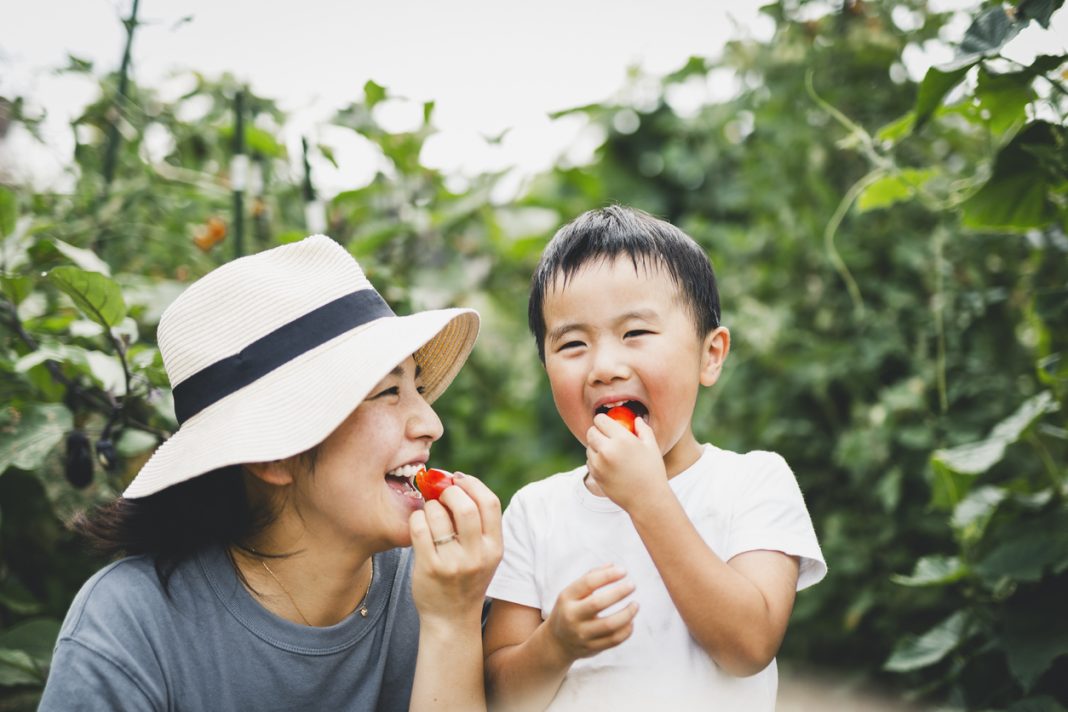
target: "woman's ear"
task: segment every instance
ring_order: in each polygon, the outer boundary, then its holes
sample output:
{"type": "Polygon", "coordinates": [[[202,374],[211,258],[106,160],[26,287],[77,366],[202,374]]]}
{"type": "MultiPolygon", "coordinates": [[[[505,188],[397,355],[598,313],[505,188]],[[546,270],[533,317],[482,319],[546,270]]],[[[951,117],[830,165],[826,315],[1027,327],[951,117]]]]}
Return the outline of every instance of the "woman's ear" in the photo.
{"type": "Polygon", "coordinates": [[[702,360],[700,372],[700,381],[702,386],[711,386],[715,384],[719,377],[730,348],[730,333],[726,327],[720,326],[708,333],[702,344],[702,360]]]}
{"type": "Polygon", "coordinates": [[[281,460],[256,463],[247,463],[243,466],[250,474],[264,483],[276,486],[284,486],[292,484],[294,480],[291,468],[287,466],[286,462],[281,460]]]}

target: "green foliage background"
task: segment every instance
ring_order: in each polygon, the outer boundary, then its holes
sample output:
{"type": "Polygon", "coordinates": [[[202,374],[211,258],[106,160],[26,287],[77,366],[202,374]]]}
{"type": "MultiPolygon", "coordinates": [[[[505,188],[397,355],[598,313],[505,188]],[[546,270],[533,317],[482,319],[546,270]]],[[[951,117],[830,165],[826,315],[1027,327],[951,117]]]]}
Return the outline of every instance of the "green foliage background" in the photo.
{"type": "MultiPolygon", "coordinates": [[[[911,84],[900,65],[907,46],[944,36],[950,15],[933,13],[921,1],[849,3],[815,20],[802,2],[782,0],[764,8],[778,28],[769,42],[735,41],[717,58],[696,58],[658,83],[656,101],[593,105],[572,110],[602,130],[604,140],[590,164],[554,167],[511,202],[490,200],[502,175],[484,174],[459,191],[419,161],[423,143],[434,133],[432,103],[419,130],[392,134],[376,123],[373,109],[390,91],[372,82],[331,123],[371,140],[389,166],[368,185],[329,200],[327,233],[347,245],[398,311],[465,303],[481,310],[485,325],[475,355],[438,407],[448,430],[435,458],[482,476],[506,501],[520,485],[580,462],[582,452],[558,420],[525,323],[526,287],[539,252],[558,225],[591,208],[619,201],[651,211],[681,226],[710,252],[720,280],[725,319],[736,341],[723,380],[700,399],[694,425],[699,436],[731,449],[776,449],[790,461],[802,485],[831,571],[824,583],[800,594],[781,657],[784,663],[834,667],[928,704],[961,709],[1063,710],[1068,704],[1068,543],[1066,390],[1068,386],[1068,164],[1065,52],[1022,66],[1001,57],[1000,48],[1026,25],[1046,28],[1062,1],[976,5],[954,61],[911,84]],[[680,116],[666,99],[680,86],[729,78],[740,87],[732,99],[680,116]]],[[[245,252],[301,238],[309,187],[279,138],[285,117],[271,99],[244,94],[244,133],[234,130],[234,80],[198,77],[195,88],[177,101],[162,101],[151,88],[100,76],[100,96],[76,122],[76,188],[67,195],[0,186],[0,403],[0,709],[32,708],[46,673],[55,632],[75,591],[99,564],[62,525],[73,511],[115,495],[163,435],[176,427],[153,333],[161,311],[183,286],[235,254],[234,196],[227,178],[236,132],[263,178],[244,195],[245,252]],[[193,243],[215,217],[227,221],[232,235],[207,253],[193,243]],[[168,137],[166,156],[149,159],[144,138],[152,132],[168,137]],[[195,122],[179,119],[194,100],[202,107],[195,122]],[[107,180],[109,147],[117,149],[113,179],[107,180]]],[[[10,97],[8,116],[34,130],[21,98],[10,97]]],[[[74,57],[66,71],[97,75],[74,57]]],[[[326,145],[310,147],[332,160],[326,145]]]]}

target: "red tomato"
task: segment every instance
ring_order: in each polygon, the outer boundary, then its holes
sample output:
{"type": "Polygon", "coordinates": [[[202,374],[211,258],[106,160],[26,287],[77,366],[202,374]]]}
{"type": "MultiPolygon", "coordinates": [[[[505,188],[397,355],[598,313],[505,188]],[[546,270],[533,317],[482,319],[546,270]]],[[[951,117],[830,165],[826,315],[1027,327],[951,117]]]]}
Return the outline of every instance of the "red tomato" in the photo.
{"type": "Polygon", "coordinates": [[[608,416],[628,429],[632,434],[636,434],[635,422],[636,416],[634,412],[625,406],[616,406],[607,411],[608,416]]]}
{"type": "Polygon", "coordinates": [[[446,488],[454,484],[454,479],[450,473],[446,471],[434,468],[424,469],[414,475],[414,484],[426,501],[437,500],[446,488]]]}

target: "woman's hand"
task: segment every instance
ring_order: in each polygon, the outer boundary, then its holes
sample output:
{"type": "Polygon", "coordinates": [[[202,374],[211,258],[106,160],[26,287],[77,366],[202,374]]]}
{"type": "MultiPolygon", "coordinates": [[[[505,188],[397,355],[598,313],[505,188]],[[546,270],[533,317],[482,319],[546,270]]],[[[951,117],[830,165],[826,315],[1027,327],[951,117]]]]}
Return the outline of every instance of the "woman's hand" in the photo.
{"type": "Polygon", "coordinates": [[[502,555],[501,523],[501,506],[498,497],[476,478],[455,472],[455,485],[447,488],[437,501],[428,501],[422,510],[411,514],[410,524],[415,560],[413,576],[413,597],[423,625],[435,623],[451,624],[473,618],[480,621],[486,589],[502,555]]]}

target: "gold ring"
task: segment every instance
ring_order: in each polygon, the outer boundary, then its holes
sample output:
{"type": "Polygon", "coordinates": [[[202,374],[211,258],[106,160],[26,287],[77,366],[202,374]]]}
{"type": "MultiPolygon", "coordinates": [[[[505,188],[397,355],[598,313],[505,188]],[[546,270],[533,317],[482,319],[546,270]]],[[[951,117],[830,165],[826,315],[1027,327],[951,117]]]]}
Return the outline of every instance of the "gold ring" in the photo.
{"type": "Polygon", "coordinates": [[[444,545],[442,544],[448,543],[457,539],[457,535],[454,531],[448,535],[434,539],[433,542],[435,546],[444,545]]]}

